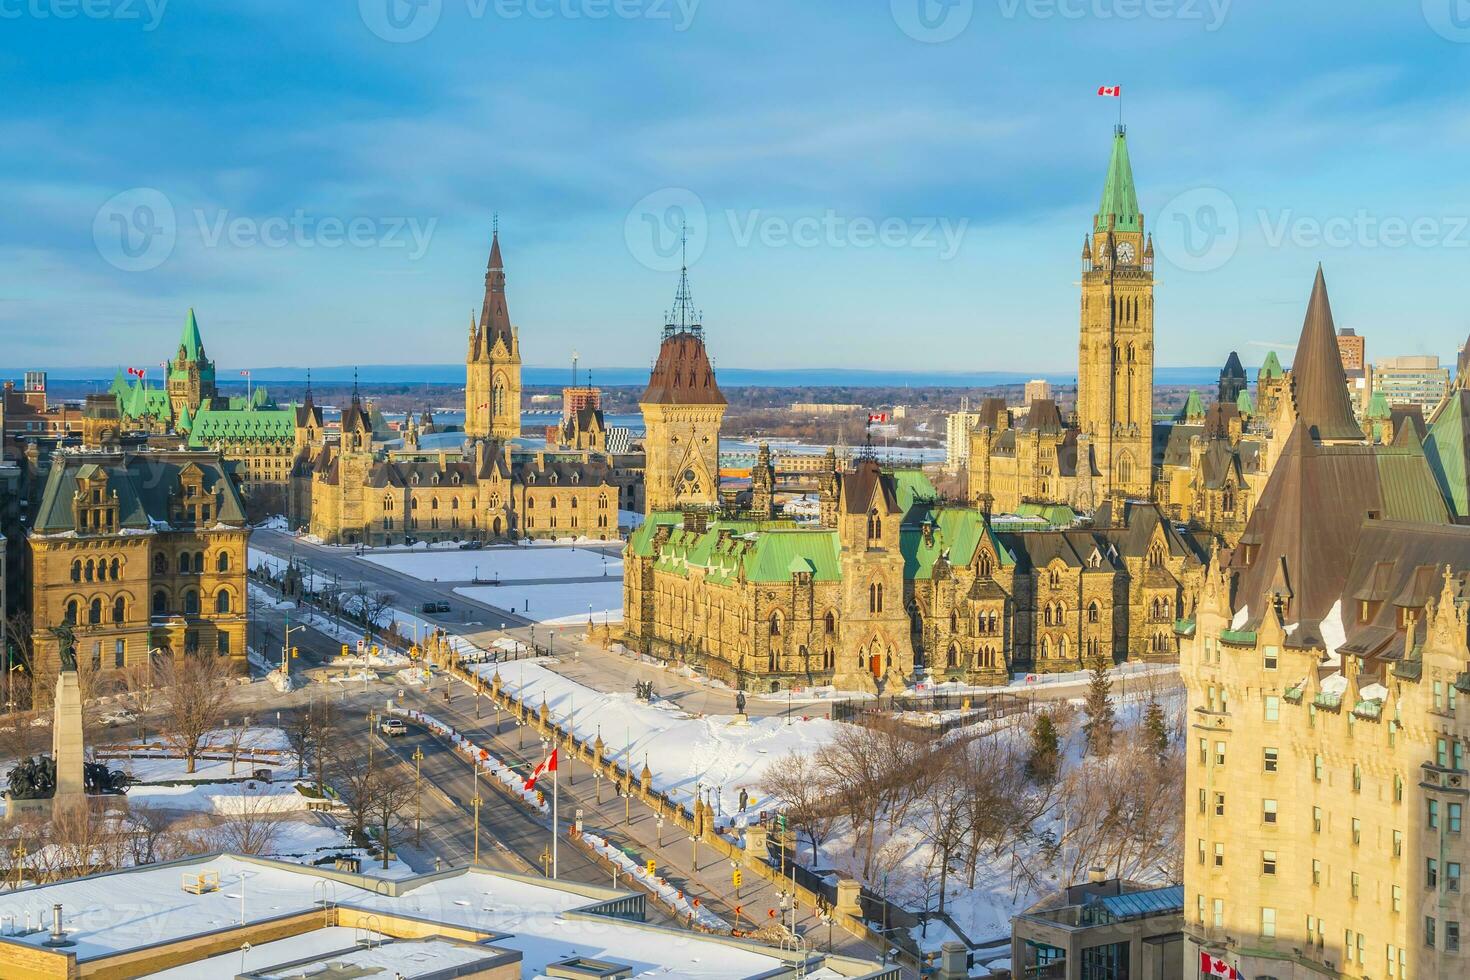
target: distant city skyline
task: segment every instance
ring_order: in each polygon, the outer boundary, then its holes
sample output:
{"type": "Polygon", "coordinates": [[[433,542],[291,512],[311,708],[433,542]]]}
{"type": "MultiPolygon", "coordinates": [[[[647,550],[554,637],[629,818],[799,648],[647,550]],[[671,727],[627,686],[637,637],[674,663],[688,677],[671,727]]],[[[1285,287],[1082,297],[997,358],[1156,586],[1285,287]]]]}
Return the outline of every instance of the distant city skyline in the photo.
{"type": "Polygon", "coordinates": [[[511,307],[529,365],[554,366],[580,350],[583,365],[634,368],[650,361],[677,280],[677,226],[690,223],[692,284],[718,368],[995,372],[1057,377],[1075,373],[1078,251],[1101,191],[1118,100],[1096,96],[1098,85],[1120,85],[1141,206],[1158,245],[1157,360],[1161,366],[1219,365],[1233,348],[1248,365],[1298,334],[1315,263],[1333,280],[1338,322],[1367,336],[1368,357],[1426,353],[1450,359],[1467,332],[1461,266],[1470,248],[1463,71],[1470,46],[1435,1],[1338,17],[1340,7],[1312,0],[1282,10],[1227,2],[1146,5],[1153,17],[1102,0],[1078,5],[1017,2],[851,5],[645,1],[599,18],[599,5],[368,1],[339,10],[264,1],[246,9],[118,4],[67,19],[34,5],[6,21],[11,98],[1,112],[0,203],[10,217],[0,234],[8,274],[0,321],[12,367],[150,364],[167,356],[188,307],[197,308],[211,356],[224,366],[458,363],[468,315],[478,305],[493,216],[499,212],[511,307]]]}

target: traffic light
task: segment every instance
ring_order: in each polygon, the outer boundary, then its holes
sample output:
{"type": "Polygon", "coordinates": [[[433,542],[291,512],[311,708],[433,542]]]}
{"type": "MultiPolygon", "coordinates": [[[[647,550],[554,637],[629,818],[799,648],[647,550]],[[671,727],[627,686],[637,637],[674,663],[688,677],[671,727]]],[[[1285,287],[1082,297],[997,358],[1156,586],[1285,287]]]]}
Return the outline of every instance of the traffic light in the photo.
{"type": "Polygon", "coordinates": [[[738,889],[741,887],[742,881],[742,869],[737,868],[732,871],[732,882],[734,887],[738,889]]]}
{"type": "Polygon", "coordinates": [[[293,660],[299,657],[299,649],[294,646],[291,649],[291,656],[293,660]]]}
{"type": "Polygon", "coordinates": [[[656,861],[653,859],[649,859],[646,863],[646,873],[650,878],[655,876],[656,872],[656,861]]]}
{"type": "Polygon", "coordinates": [[[348,644],[343,643],[341,646],[341,656],[344,657],[348,656],[349,649],[348,644]]]}

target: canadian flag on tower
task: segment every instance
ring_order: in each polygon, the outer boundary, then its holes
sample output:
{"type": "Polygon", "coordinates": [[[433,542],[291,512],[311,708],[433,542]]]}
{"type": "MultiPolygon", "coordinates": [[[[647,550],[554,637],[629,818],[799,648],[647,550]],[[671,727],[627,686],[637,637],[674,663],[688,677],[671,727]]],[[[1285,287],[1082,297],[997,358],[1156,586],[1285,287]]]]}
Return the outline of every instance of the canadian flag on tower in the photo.
{"type": "Polygon", "coordinates": [[[536,783],[541,776],[549,772],[557,772],[557,749],[553,748],[551,754],[538,765],[523,785],[524,790],[529,792],[534,789],[536,783]]]}
{"type": "Polygon", "coordinates": [[[1241,980],[1241,974],[1222,959],[1214,957],[1206,952],[1201,951],[1200,971],[1203,976],[1224,978],[1224,980],[1241,980]]]}
{"type": "Polygon", "coordinates": [[[889,417],[888,413],[870,413],[868,416],[868,423],[872,424],[875,423],[880,424],[889,422],[889,417]]]}
{"type": "Polygon", "coordinates": [[[1100,86],[1097,92],[1098,96],[1117,97],[1121,97],[1121,86],[1100,86]]]}

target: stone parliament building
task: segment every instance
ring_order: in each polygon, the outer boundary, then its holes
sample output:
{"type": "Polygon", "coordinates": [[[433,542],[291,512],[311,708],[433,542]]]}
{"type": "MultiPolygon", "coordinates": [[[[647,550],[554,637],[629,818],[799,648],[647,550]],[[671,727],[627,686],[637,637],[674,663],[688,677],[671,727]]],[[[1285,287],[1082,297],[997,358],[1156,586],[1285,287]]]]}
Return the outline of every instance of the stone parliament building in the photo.
{"type": "Polygon", "coordinates": [[[921,470],[884,467],[868,449],[845,471],[830,452],[819,473],[820,519],[812,525],[775,517],[774,474],[766,451],[756,463],[749,502],[737,505],[717,487],[717,449],[725,405],[706,352],[703,325],[692,313],[686,272],[641,404],[646,419],[647,521],[630,536],[625,559],[624,642],[643,653],[692,663],[735,686],[758,690],[827,684],[867,692],[921,678],[1000,684],[1014,671],[1062,672],[1129,659],[1171,661],[1177,657],[1176,622],[1191,610],[1208,550],[1208,534],[1182,533],[1152,492],[1152,252],[1137,205],[1124,135],[1119,131],[1085,260],[1082,321],[1082,387],[1080,425],[1064,420],[1053,402],[1034,404],[1025,431],[1010,429],[994,405],[993,424],[977,427],[975,459],[990,460],[984,472],[973,470],[969,505],[944,502],[921,470]],[[992,520],[992,513],[1021,505],[1016,462],[1023,459],[1036,495],[1092,512],[1092,520],[1030,531],[992,520]]]}

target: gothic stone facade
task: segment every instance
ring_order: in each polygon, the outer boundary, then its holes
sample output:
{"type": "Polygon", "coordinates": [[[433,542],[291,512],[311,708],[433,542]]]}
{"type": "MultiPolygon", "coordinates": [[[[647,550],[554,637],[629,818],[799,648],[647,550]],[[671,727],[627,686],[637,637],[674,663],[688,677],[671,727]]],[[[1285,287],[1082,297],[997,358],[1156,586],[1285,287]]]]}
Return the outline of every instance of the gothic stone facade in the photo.
{"type": "Polygon", "coordinates": [[[630,539],[625,558],[625,644],[656,656],[693,663],[734,685],[761,690],[816,683],[863,691],[911,680],[923,673],[973,683],[1003,683],[1011,670],[1068,671],[1125,658],[1165,661],[1175,658],[1174,621],[1197,588],[1200,565],[1197,541],[1181,535],[1147,502],[1103,509],[1097,528],[998,534],[978,509],[942,506],[929,480],[917,471],[884,471],[873,460],[862,460],[852,472],[835,473],[820,528],[734,516],[710,518],[701,512],[656,512],[630,539]]]}
{"type": "Polygon", "coordinates": [[[235,670],[245,670],[247,527],[242,500],[227,463],[211,452],[145,450],[133,452],[61,452],[52,457],[39,510],[29,536],[34,657],[38,669],[57,664],[60,643],[52,628],[69,626],[74,630],[78,660],[103,671],[147,663],[150,650],[228,657],[235,670]]]}

